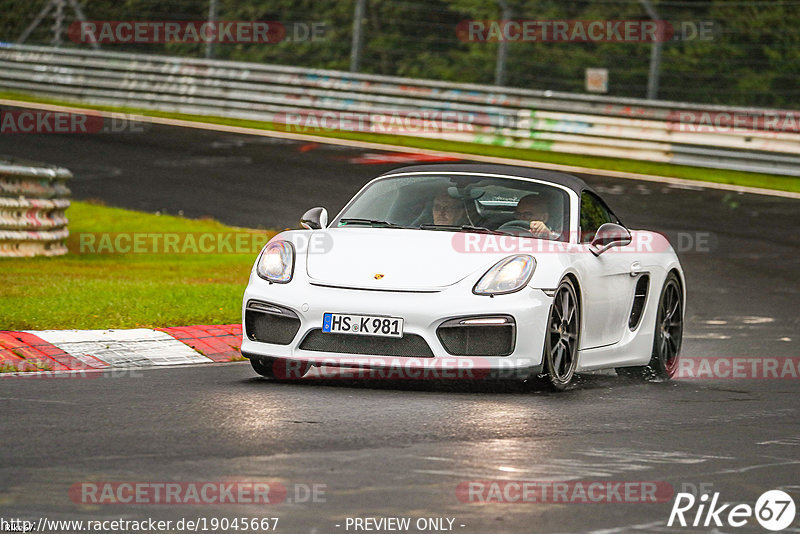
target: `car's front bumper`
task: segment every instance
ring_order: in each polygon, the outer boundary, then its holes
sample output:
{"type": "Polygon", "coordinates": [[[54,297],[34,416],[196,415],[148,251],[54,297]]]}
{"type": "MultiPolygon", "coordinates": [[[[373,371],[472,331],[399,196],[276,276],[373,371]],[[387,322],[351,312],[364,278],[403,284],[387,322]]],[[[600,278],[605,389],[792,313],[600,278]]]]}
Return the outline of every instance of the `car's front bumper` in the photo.
{"type": "Polygon", "coordinates": [[[521,378],[540,373],[547,319],[552,299],[542,291],[527,287],[516,293],[491,297],[474,295],[464,284],[456,284],[441,291],[425,293],[360,290],[313,285],[306,280],[294,280],[288,284],[271,284],[253,275],[244,295],[244,307],[251,301],[270,303],[291,310],[301,322],[298,331],[287,344],[266,343],[249,339],[246,324],[243,330],[242,354],[249,358],[266,357],[329,366],[392,370],[399,376],[411,378],[467,378],[504,377],[521,378]],[[427,357],[420,355],[352,354],[299,348],[304,339],[310,332],[320,329],[325,312],[402,317],[404,321],[404,335],[413,334],[421,337],[431,350],[427,357]],[[448,354],[437,335],[437,329],[445,322],[455,318],[507,315],[513,317],[516,331],[512,351],[506,356],[487,356],[481,355],[461,356],[448,354]]]}

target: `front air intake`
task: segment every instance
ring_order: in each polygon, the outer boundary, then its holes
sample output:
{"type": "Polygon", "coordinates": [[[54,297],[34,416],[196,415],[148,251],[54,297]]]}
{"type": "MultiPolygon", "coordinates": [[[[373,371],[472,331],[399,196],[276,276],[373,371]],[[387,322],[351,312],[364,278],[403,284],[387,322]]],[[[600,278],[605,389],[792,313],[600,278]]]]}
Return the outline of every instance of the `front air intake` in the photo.
{"type": "Polygon", "coordinates": [[[434,356],[428,344],[420,335],[405,333],[402,338],[383,337],[335,333],[326,333],[319,329],[311,329],[298,347],[303,350],[323,352],[351,354],[427,358],[433,358],[434,356]]]}
{"type": "Polygon", "coordinates": [[[457,356],[508,356],[513,352],[515,343],[515,322],[511,316],[494,316],[490,317],[466,317],[454,319],[444,322],[437,330],[437,335],[443,347],[449,354],[457,356]]]}
{"type": "Polygon", "coordinates": [[[288,345],[293,340],[301,325],[301,321],[295,312],[287,308],[268,303],[257,301],[248,301],[245,311],[245,330],[247,338],[253,341],[282,345],[288,345]]]}

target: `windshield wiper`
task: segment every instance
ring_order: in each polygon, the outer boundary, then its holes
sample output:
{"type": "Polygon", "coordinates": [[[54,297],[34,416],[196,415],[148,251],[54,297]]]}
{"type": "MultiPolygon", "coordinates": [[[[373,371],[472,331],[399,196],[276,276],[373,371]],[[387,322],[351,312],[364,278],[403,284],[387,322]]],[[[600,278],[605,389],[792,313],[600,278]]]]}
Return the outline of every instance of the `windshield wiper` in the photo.
{"type": "Polygon", "coordinates": [[[440,230],[461,231],[475,233],[480,233],[498,235],[508,235],[503,232],[492,230],[488,228],[469,225],[439,225],[430,223],[420,225],[418,229],[427,230],[440,230]]]}
{"type": "Polygon", "coordinates": [[[346,225],[351,224],[364,224],[372,226],[377,226],[391,228],[408,228],[391,222],[381,220],[362,218],[342,218],[339,222],[340,224],[343,223],[346,225]]]}

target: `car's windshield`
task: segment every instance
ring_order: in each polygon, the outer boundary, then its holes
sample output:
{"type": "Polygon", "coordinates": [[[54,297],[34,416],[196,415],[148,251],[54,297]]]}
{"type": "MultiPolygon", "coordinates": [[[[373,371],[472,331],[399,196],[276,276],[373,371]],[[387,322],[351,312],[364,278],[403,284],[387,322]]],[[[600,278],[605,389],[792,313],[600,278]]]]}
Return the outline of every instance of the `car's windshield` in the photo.
{"type": "Polygon", "coordinates": [[[548,184],[521,179],[501,178],[479,175],[432,175],[421,175],[390,177],[378,180],[362,191],[332,224],[333,227],[352,227],[411,228],[425,230],[464,231],[495,231],[507,234],[553,240],[566,240],[569,233],[569,197],[565,190],[548,184]]]}

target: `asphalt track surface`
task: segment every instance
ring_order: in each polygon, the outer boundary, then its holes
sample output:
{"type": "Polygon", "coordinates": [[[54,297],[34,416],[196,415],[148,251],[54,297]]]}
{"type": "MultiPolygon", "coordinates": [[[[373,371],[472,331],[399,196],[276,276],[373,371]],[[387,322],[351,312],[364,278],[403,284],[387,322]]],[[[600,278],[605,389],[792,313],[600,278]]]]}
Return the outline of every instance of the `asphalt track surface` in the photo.
{"type": "MultiPolygon", "coordinates": [[[[346,532],[347,517],[445,517],[454,519],[454,532],[693,532],[713,529],[666,527],[673,501],[654,504],[462,503],[456,493],[459,483],[475,480],[594,481],[659,481],[679,490],[704,487],[725,502],[753,504],[762,492],[780,487],[800,501],[800,380],[681,380],[660,384],[639,384],[608,374],[582,375],[576,388],[559,395],[515,385],[489,383],[325,380],[286,383],[259,379],[245,363],[107,373],[100,379],[58,380],[3,379],[0,383],[0,517],[64,519],[280,517],[278,532],[346,532]],[[182,482],[232,479],[274,481],[290,488],[289,502],[271,505],[86,505],[71,501],[68,488],[83,481],[182,482]],[[324,502],[305,502],[292,496],[293,484],[325,484],[324,502]]],[[[97,198],[113,206],[215,218],[234,225],[271,228],[292,227],[307,208],[323,204],[333,214],[370,178],[399,164],[355,164],[381,152],[160,126],[143,126],[144,132],[88,135],[5,135],[0,138],[0,153],[66,166],[76,174],[70,185],[77,199],[97,198]]],[[[629,226],[664,231],[677,241],[689,291],[683,356],[754,357],[800,356],[798,200],[586,176],[629,226]]],[[[716,532],[766,532],[753,519],[745,528],[720,527],[716,532]]],[[[800,532],[800,514],[789,531],[800,532]]]]}

